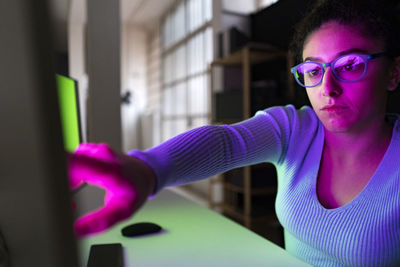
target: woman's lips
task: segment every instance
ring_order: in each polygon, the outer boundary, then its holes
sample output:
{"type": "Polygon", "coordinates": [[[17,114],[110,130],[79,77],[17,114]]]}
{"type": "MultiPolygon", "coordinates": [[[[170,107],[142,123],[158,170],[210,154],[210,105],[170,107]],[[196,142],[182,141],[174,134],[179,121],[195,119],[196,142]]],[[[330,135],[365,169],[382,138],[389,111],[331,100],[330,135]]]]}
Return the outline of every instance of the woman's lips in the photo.
{"type": "Polygon", "coordinates": [[[332,113],[336,113],[341,112],[349,108],[347,106],[339,105],[327,105],[323,107],[322,106],[321,110],[327,112],[332,113]]]}

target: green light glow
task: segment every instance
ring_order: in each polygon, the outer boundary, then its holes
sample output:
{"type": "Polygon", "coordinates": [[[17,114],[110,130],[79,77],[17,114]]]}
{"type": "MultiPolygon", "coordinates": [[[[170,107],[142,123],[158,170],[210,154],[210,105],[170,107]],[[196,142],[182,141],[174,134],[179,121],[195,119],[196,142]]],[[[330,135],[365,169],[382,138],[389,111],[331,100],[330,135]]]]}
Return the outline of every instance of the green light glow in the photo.
{"type": "Polygon", "coordinates": [[[79,122],[78,113],[78,107],[76,91],[75,84],[74,80],[64,76],[56,74],[56,78],[58,90],[59,103],[60,109],[61,121],[63,134],[64,144],[65,149],[69,152],[73,152],[78,146],[80,142],[79,122]]]}

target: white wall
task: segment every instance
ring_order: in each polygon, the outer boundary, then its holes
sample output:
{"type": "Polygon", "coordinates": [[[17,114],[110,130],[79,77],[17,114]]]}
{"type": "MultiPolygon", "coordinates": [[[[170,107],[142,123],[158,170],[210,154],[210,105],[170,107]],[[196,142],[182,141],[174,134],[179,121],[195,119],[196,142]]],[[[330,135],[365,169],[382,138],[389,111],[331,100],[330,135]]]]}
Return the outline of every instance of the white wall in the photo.
{"type": "Polygon", "coordinates": [[[147,103],[147,81],[146,77],[147,59],[147,34],[143,29],[136,25],[132,24],[122,24],[122,53],[121,57],[122,69],[122,94],[129,90],[131,93],[131,104],[123,104],[121,108],[122,124],[122,129],[123,151],[126,152],[133,149],[143,149],[143,147],[140,118],[143,113],[147,103]]]}
{"type": "Polygon", "coordinates": [[[88,93],[88,81],[86,67],[85,41],[86,7],[85,1],[79,0],[71,0],[69,10],[67,17],[67,32],[69,68],[69,72],[70,76],[78,81],[79,93],[80,106],[83,140],[87,141],[87,114],[86,110],[87,106],[86,104],[88,93]]]}
{"type": "Polygon", "coordinates": [[[159,24],[154,31],[149,34],[149,38],[147,44],[148,48],[147,67],[147,79],[148,83],[147,92],[147,102],[145,114],[143,114],[142,121],[143,144],[146,149],[152,146],[157,145],[161,142],[161,123],[160,119],[161,115],[162,95],[162,68],[161,39],[161,29],[159,24]]]}
{"type": "Polygon", "coordinates": [[[148,88],[147,93],[148,103],[147,108],[150,110],[159,110],[161,105],[161,95],[162,75],[161,71],[162,67],[161,40],[161,30],[159,26],[155,31],[150,34],[150,38],[147,44],[149,48],[148,53],[148,63],[147,61],[148,69],[148,88]]]}
{"type": "Polygon", "coordinates": [[[87,74],[85,70],[85,57],[84,24],[80,23],[73,22],[69,23],[68,36],[69,63],[69,75],[78,81],[78,88],[80,104],[81,121],[83,141],[87,141],[87,118],[86,105],[88,94],[88,83],[87,74]]]}

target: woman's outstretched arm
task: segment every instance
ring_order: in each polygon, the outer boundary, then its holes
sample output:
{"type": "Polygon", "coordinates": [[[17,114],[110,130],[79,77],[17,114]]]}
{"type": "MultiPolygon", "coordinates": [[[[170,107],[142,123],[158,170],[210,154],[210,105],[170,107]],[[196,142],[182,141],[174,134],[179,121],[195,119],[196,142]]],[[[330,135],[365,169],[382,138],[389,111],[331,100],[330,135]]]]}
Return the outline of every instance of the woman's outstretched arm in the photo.
{"type": "Polygon", "coordinates": [[[278,162],[284,152],[290,132],[288,119],[294,108],[285,108],[279,107],[260,112],[255,116],[245,121],[233,125],[213,126],[204,126],[188,131],[146,151],[135,150],[125,154],[114,151],[105,144],[82,144],[70,159],[69,174],[72,188],[79,187],[82,183],[86,183],[103,188],[106,192],[105,203],[104,207],[83,216],[75,222],[75,229],[78,236],[82,236],[92,233],[100,232],[107,229],[116,223],[128,218],[145,203],[146,199],[163,188],[192,182],[212,176],[239,167],[264,162],[278,162]]]}

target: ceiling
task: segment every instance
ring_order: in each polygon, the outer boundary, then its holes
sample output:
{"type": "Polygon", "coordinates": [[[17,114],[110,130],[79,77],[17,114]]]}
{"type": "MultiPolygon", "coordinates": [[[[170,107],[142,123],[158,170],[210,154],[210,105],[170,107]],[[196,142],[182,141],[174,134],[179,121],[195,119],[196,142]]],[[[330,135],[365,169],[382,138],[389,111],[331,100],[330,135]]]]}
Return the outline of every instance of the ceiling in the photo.
{"type": "MultiPolygon", "coordinates": [[[[123,23],[136,23],[151,29],[153,28],[155,23],[173,4],[176,0],[120,0],[121,12],[121,19],[123,23]]],[[[84,12],[86,0],[49,0],[53,20],[66,23],[69,16],[76,21],[85,21],[85,12],[84,12]]]]}
{"type": "MultiPolygon", "coordinates": [[[[147,31],[152,32],[157,26],[157,22],[166,11],[174,4],[175,0],[120,0],[121,19],[122,23],[132,24],[136,24],[142,27],[147,31]]],[[[85,23],[86,19],[85,4],[87,0],[49,0],[51,17],[55,31],[55,40],[56,50],[61,51],[67,51],[67,32],[68,18],[76,23],[85,23]]]]}
{"type": "Polygon", "coordinates": [[[138,24],[143,26],[150,30],[151,30],[156,26],[156,22],[173,4],[176,0],[121,0],[121,18],[123,22],[132,23],[138,24]]]}

